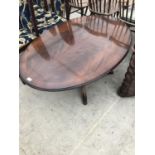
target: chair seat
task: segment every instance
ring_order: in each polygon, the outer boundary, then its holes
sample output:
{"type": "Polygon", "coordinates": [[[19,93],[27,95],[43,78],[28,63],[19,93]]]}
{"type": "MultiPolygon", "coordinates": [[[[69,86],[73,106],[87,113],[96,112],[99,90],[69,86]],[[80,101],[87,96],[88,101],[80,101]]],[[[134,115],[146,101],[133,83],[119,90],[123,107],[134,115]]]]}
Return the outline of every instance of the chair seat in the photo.
{"type": "Polygon", "coordinates": [[[37,23],[37,25],[39,33],[42,33],[44,29],[46,29],[60,22],[62,22],[61,17],[56,14],[56,13],[48,11],[44,11],[44,9],[43,9],[39,6],[37,5],[32,6],[34,7],[34,11],[37,23]]]}
{"type": "Polygon", "coordinates": [[[97,10],[97,8],[94,9],[96,10],[92,10],[91,8],[91,11],[95,13],[100,14],[110,15],[119,11],[119,7],[117,4],[116,7],[113,3],[110,7],[110,8],[109,10],[109,5],[108,4],[104,6],[106,7],[104,9],[102,5],[101,9],[99,5],[97,10]]]}
{"type": "Polygon", "coordinates": [[[88,5],[88,0],[82,0],[82,4],[81,6],[80,0],[79,1],[78,3],[69,2],[70,7],[71,6],[78,7],[82,8],[80,7],[87,7],[88,5]]]}
{"type": "MultiPolygon", "coordinates": [[[[37,36],[33,35],[35,34],[35,31],[32,23],[32,19],[31,13],[30,13],[28,4],[27,0],[20,0],[19,3],[19,49],[23,48],[25,46],[33,41],[37,36]]],[[[41,5],[35,3],[33,6],[35,15],[36,17],[37,26],[39,33],[42,33],[44,29],[46,29],[60,22],[62,22],[61,17],[56,14],[56,13],[48,11],[45,11],[41,6],[41,5]]],[[[38,2],[39,4],[39,1],[38,2]]]]}
{"type": "Polygon", "coordinates": [[[135,21],[135,9],[133,9],[133,13],[132,10],[132,9],[130,6],[128,9],[128,13],[126,9],[124,9],[124,15],[123,17],[123,12],[121,18],[121,19],[126,21],[129,22],[133,23],[134,25],[135,21]],[[132,12],[132,16],[131,13],[131,11],[132,12]],[[127,13],[127,17],[126,15],[127,13]],[[131,17],[131,18],[130,19],[130,17],[131,17]]]}
{"type": "Polygon", "coordinates": [[[23,28],[24,29],[19,29],[19,49],[20,49],[28,44],[33,41],[36,37],[36,36],[27,30],[23,28]]]}

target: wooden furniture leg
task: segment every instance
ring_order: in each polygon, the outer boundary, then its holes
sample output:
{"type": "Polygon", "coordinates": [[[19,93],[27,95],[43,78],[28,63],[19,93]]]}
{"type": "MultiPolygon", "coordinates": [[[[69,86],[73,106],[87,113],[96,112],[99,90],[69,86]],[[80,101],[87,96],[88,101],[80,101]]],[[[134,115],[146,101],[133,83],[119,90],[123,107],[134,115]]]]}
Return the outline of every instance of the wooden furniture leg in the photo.
{"type": "Polygon", "coordinates": [[[65,0],[65,7],[66,15],[66,19],[69,20],[70,13],[71,7],[70,8],[68,0],[65,0]]]}
{"type": "Polygon", "coordinates": [[[87,97],[86,90],[84,86],[82,86],[81,89],[81,94],[82,100],[84,105],[87,105],[87,97]]]}
{"type": "Polygon", "coordinates": [[[135,96],[135,52],[133,52],[133,53],[130,60],[129,66],[125,75],[125,78],[121,86],[118,90],[118,95],[122,97],[126,97],[135,96]]]}

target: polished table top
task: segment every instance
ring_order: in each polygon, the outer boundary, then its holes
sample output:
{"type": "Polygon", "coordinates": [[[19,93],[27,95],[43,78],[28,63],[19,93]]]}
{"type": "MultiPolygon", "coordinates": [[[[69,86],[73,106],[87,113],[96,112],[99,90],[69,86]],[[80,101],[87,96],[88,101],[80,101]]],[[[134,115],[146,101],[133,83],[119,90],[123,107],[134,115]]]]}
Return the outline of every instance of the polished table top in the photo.
{"type": "Polygon", "coordinates": [[[122,22],[117,19],[111,17],[91,16],[73,19],[68,22],[65,22],[50,29],[45,31],[40,37],[35,40],[21,53],[20,58],[20,66],[19,70],[21,79],[27,84],[36,89],[51,91],[55,91],[69,89],[82,86],[100,78],[109,72],[117,66],[123,59],[126,55],[128,51],[131,41],[131,34],[129,28],[122,22]]]}

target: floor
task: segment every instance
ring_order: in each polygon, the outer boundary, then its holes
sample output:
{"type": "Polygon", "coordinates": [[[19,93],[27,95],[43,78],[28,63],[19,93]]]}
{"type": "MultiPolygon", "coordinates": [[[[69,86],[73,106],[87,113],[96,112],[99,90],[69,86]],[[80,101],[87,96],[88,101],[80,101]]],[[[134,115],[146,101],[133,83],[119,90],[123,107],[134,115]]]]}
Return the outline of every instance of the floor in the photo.
{"type": "Polygon", "coordinates": [[[59,92],[44,92],[33,89],[26,85],[23,85],[20,80],[20,92],[19,96],[20,102],[20,155],[134,155],[134,119],[135,99],[134,97],[126,98],[121,98],[116,93],[123,79],[130,59],[131,53],[129,53],[122,63],[115,69],[113,75],[109,75],[87,86],[88,105],[84,106],[81,100],[79,90],[77,89],[59,92]]]}

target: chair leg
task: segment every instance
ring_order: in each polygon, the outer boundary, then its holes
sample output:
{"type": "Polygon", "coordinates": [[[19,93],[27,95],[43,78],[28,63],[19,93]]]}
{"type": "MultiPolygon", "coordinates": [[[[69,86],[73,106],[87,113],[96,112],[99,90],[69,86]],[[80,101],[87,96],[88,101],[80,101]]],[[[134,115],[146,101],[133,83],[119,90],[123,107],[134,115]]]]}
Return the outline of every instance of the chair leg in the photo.
{"type": "Polygon", "coordinates": [[[82,7],[81,9],[81,16],[83,16],[83,13],[84,9],[82,7]]]}
{"type": "Polygon", "coordinates": [[[129,65],[127,71],[125,75],[124,82],[123,80],[122,84],[118,90],[118,92],[117,92],[119,96],[124,97],[128,97],[135,96],[135,54],[134,51],[131,57],[129,65]]]}
{"type": "Polygon", "coordinates": [[[86,16],[88,8],[88,7],[87,5],[85,12],[85,16],[86,16]]]}
{"type": "Polygon", "coordinates": [[[71,9],[71,5],[69,8],[69,13],[68,17],[70,18],[67,19],[70,19],[71,9]]]}
{"type": "Polygon", "coordinates": [[[119,12],[116,13],[116,18],[119,18],[119,12]]]}
{"type": "Polygon", "coordinates": [[[69,20],[70,18],[70,16],[71,6],[66,6],[66,19],[69,20]]]}
{"type": "Polygon", "coordinates": [[[91,15],[95,15],[92,11],[90,14],[91,15]]]}

